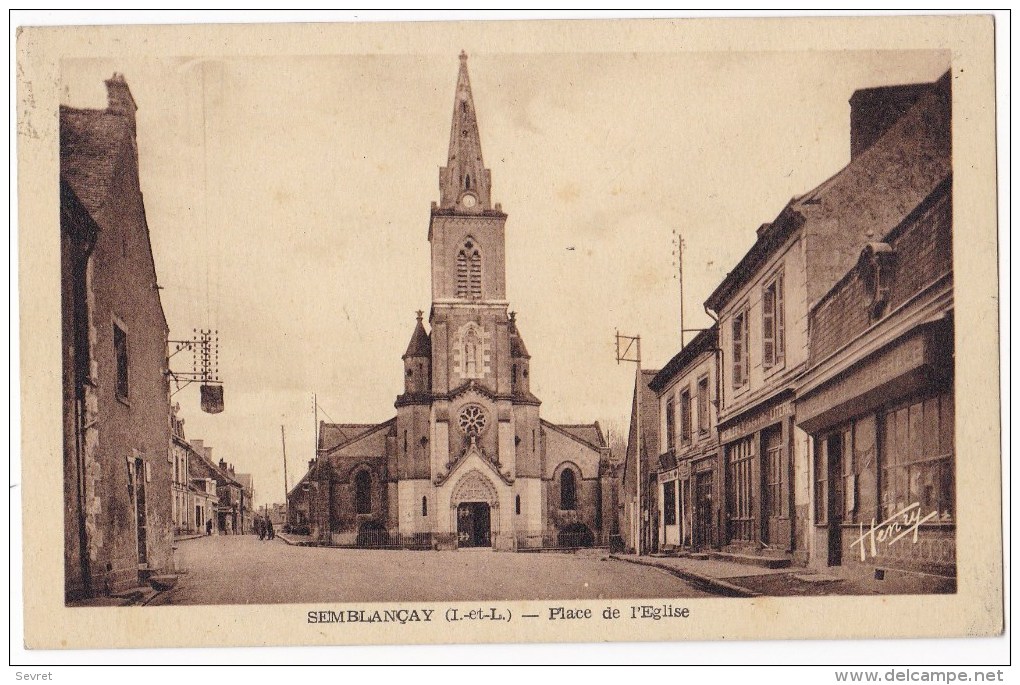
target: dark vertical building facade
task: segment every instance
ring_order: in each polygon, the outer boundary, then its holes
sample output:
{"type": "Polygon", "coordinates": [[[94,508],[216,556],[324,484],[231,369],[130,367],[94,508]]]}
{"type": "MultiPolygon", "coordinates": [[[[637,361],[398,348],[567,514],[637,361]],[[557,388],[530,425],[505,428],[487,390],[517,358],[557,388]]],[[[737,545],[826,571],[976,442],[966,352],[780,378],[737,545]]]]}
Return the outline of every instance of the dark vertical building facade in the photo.
{"type": "Polygon", "coordinates": [[[169,390],[167,375],[167,326],[160,299],[138,174],[134,100],[121,74],[106,81],[109,105],[104,111],[60,107],[60,164],[65,531],[65,593],[68,600],[116,593],[138,585],[149,575],[173,569],[172,474],[169,390]]]}

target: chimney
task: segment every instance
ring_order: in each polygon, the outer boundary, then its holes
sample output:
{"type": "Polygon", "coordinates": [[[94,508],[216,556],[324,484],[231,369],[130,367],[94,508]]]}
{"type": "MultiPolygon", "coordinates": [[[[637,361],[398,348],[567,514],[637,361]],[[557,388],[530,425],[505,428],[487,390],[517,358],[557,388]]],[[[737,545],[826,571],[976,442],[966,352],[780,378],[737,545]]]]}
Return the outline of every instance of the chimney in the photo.
{"type": "Polygon", "coordinates": [[[927,92],[931,89],[933,84],[923,83],[861,89],[854,92],[849,101],[851,109],[850,122],[851,142],[851,161],[878,140],[927,92]]]}
{"type": "Polygon", "coordinates": [[[115,72],[111,78],[105,81],[107,89],[108,101],[107,111],[114,114],[126,115],[133,131],[135,126],[135,114],[137,107],[122,73],[115,72]]]}
{"type": "Polygon", "coordinates": [[[221,458],[218,464],[221,471],[227,471],[228,466],[224,459],[221,458]]]}

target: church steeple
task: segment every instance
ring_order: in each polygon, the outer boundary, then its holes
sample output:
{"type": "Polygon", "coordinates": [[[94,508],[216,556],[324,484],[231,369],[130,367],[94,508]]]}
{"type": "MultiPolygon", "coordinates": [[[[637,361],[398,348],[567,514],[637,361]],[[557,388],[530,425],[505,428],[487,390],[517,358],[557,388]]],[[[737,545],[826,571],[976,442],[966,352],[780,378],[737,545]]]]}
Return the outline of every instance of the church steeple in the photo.
{"type": "Polygon", "coordinates": [[[467,54],[462,51],[455,95],[447,166],[440,169],[440,209],[475,214],[492,208],[491,203],[490,171],[484,167],[478,125],[467,68],[467,54]]]}

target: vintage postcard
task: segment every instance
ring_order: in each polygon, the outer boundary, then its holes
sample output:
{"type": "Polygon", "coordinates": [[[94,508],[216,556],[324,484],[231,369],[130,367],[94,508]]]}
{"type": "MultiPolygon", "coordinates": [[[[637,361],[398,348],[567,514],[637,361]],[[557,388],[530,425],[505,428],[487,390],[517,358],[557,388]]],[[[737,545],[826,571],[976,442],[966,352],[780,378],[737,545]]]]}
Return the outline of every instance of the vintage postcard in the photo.
{"type": "Polygon", "coordinates": [[[865,18],[61,27],[23,27],[18,42],[17,120],[22,387],[25,640],[29,648],[989,636],[1004,630],[998,372],[995,118],[992,17],[865,18]]]}

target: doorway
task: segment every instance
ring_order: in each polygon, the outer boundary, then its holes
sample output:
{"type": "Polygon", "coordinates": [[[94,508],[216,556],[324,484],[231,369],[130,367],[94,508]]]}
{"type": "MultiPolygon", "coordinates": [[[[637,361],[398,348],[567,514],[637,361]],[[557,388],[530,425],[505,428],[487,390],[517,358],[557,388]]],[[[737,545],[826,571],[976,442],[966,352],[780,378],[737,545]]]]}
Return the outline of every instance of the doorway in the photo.
{"type": "Polygon", "coordinates": [[[762,522],[761,539],[763,544],[770,545],[780,543],[780,530],[783,514],[782,508],[785,489],[784,484],[782,462],[782,428],[777,426],[763,432],[762,493],[762,522]]]}
{"type": "Polygon", "coordinates": [[[828,522],[828,566],[838,566],[842,564],[842,553],[843,493],[843,479],[844,447],[850,432],[840,431],[828,436],[825,443],[827,464],[828,486],[827,518],[828,522]]]}
{"type": "Polygon", "coordinates": [[[713,498],[712,494],[713,484],[713,475],[711,471],[705,471],[695,474],[695,519],[694,523],[695,533],[694,545],[697,550],[712,546],[713,498]]]}
{"type": "Polygon", "coordinates": [[[145,465],[144,461],[136,458],[133,465],[133,492],[136,517],[137,555],[139,567],[147,565],[147,527],[145,465]]]}
{"type": "Polygon", "coordinates": [[[488,503],[480,502],[464,502],[457,507],[457,521],[458,547],[491,547],[491,540],[490,507],[488,503]]]}

